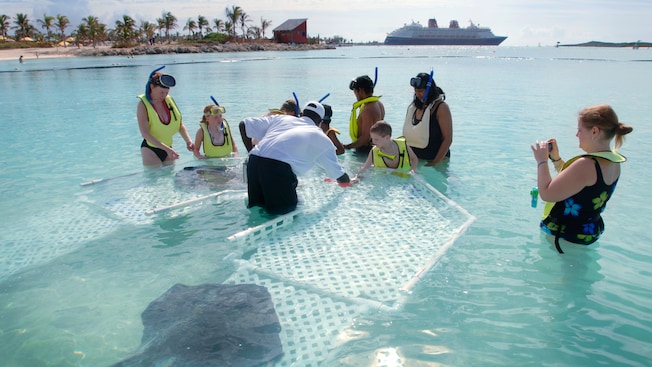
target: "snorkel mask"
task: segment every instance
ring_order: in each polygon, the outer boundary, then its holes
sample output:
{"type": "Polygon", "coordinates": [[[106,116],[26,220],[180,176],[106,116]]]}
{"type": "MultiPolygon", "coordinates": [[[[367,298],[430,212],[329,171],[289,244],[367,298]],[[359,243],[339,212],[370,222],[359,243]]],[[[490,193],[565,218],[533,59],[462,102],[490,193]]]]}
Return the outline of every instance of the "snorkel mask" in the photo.
{"type": "Polygon", "coordinates": [[[204,113],[204,116],[208,117],[209,116],[214,116],[223,114],[227,111],[225,111],[225,107],[217,105],[218,106],[212,106],[210,110],[204,113]]]}
{"type": "MultiPolygon", "coordinates": [[[[421,77],[417,76],[410,79],[410,86],[411,86],[416,89],[424,89],[425,87],[425,92],[422,98],[422,102],[425,103],[428,97],[429,92],[434,82],[433,77],[434,73],[434,69],[431,69],[431,71],[427,82],[424,81],[421,77]]],[[[423,74],[418,74],[421,75],[423,74]]]]}
{"type": "Polygon", "coordinates": [[[149,76],[145,89],[145,95],[148,101],[151,102],[150,89],[150,84],[154,84],[161,87],[168,89],[175,86],[176,82],[175,78],[170,75],[164,74],[160,75],[158,79],[154,80],[152,79],[157,72],[166,67],[164,65],[152,71],[149,76]]]}
{"type": "MultiPolygon", "coordinates": [[[[360,82],[358,79],[364,78],[368,78],[370,81],[370,78],[366,75],[354,79],[350,81],[349,88],[350,90],[354,90],[358,88],[364,88],[364,87],[360,82]]],[[[378,77],[378,67],[376,67],[375,70],[375,75],[372,86],[375,88],[377,83],[378,77]]]]}
{"type": "MultiPolygon", "coordinates": [[[[219,115],[217,114],[224,114],[226,111],[225,107],[219,105],[218,101],[212,96],[210,96],[211,99],[215,106],[211,107],[209,111],[205,112],[204,115],[206,117],[219,115]]],[[[225,139],[228,135],[224,126],[224,121],[221,122],[220,128],[222,131],[225,137],[225,139]]]]}

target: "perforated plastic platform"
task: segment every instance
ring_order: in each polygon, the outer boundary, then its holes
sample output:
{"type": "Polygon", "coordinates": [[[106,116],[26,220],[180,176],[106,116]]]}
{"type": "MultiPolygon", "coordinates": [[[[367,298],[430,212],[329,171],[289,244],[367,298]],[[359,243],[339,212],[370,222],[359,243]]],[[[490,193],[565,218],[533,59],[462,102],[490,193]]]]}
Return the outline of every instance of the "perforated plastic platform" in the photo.
{"type": "Polygon", "coordinates": [[[103,216],[99,216],[87,207],[75,205],[64,205],[64,206],[40,212],[19,223],[3,222],[0,231],[0,279],[16,272],[25,267],[43,263],[74,250],[87,241],[101,237],[115,230],[118,225],[117,221],[103,216]],[[72,212],[75,215],[67,215],[72,212]]]}
{"type": "Polygon", "coordinates": [[[226,158],[192,163],[196,165],[204,165],[199,169],[185,170],[183,163],[178,167],[166,167],[158,170],[137,172],[110,178],[93,180],[83,183],[75,202],[39,211],[25,218],[6,218],[0,225],[0,280],[24,268],[44,263],[79,248],[89,241],[98,239],[111,233],[123,224],[144,225],[152,223],[158,213],[173,210],[172,216],[185,215],[188,211],[197,209],[199,205],[190,205],[218,196],[238,195],[240,202],[242,193],[247,191],[243,180],[242,163],[245,158],[226,158]]]}
{"type": "Polygon", "coordinates": [[[241,255],[235,256],[240,268],[227,283],[255,283],[269,287],[283,328],[282,337],[285,354],[279,366],[317,366],[325,360],[336,345],[336,336],[346,330],[356,316],[371,309],[391,311],[399,309],[411,289],[475,219],[462,208],[442,195],[418,177],[402,178],[377,169],[358,185],[345,189],[317,178],[300,180],[299,196],[301,204],[297,211],[277,218],[260,226],[237,233],[230,237],[242,250],[241,255]]]}

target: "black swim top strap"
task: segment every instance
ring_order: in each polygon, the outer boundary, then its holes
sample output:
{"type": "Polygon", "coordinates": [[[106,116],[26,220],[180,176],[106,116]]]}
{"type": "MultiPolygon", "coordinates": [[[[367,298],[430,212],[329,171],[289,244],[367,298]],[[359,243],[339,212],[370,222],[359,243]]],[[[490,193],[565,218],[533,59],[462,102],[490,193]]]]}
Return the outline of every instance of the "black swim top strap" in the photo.
{"type": "Polygon", "coordinates": [[[611,185],[606,185],[599,161],[594,157],[592,157],[590,158],[594,161],[596,168],[597,178],[596,183],[600,183],[606,186],[610,186],[611,185]]]}
{"type": "Polygon", "coordinates": [[[559,237],[560,236],[556,235],[554,240],[555,246],[558,252],[558,253],[562,254],[564,253],[561,248],[559,242],[559,237]]]}

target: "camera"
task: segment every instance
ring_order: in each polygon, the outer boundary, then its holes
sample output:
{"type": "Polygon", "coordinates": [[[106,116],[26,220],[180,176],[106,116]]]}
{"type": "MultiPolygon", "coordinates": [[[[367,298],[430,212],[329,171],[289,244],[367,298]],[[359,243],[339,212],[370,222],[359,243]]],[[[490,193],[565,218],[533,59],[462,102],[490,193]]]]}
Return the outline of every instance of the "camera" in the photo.
{"type": "Polygon", "coordinates": [[[549,152],[551,152],[553,148],[553,146],[552,142],[548,142],[548,143],[547,147],[549,152]]]}

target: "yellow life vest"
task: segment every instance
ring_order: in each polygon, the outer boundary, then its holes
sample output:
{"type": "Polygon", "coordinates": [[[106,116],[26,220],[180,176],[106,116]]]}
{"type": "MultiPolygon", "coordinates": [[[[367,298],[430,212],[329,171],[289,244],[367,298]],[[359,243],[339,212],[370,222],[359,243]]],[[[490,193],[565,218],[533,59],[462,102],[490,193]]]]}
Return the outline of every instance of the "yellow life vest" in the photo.
{"type": "Polygon", "coordinates": [[[206,157],[211,158],[218,158],[227,156],[233,152],[233,148],[232,144],[230,128],[226,120],[223,121],[224,131],[224,143],[220,146],[214,146],[206,123],[199,123],[203,131],[203,150],[206,157]]]}
{"type": "MultiPolygon", "coordinates": [[[[619,163],[626,162],[627,158],[614,150],[610,151],[604,152],[589,153],[576,156],[565,162],[560,171],[560,172],[567,168],[572,163],[578,159],[582,157],[598,157],[603,158],[615,163],[619,163]]],[[[542,218],[546,218],[556,203],[557,202],[546,202],[544,207],[543,214],[542,218]]]]}
{"type": "MultiPolygon", "coordinates": [[[[404,137],[400,137],[392,140],[398,144],[399,163],[396,169],[402,171],[411,171],[411,163],[409,155],[407,148],[407,144],[404,137]]],[[[374,167],[388,168],[383,158],[383,157],[387,157],[393,160],[397,157],[389,155],[382,152],[378,147],[374,146],[372,149],[373,163],[374,167]]]]}
{"type": "MultiPolygon", "coordinates": [[[[180,128],[182,120],[182,116],[174,100],[170,95],[166,96],[165,101],[170,111],[170,122],[166,125],[161,122],[158,114],[144,94],[138,96],[145,106],[147,110],[149,125],[149,132],[157,139],[168,146],[172,148],[173,138],[174,134],[178,132],[180,128]]],[[[152,147],[156,147],[155,145],[148,141],[147,144],[152,147]]]]}
{"type": "Polygon", "coordinates": [[[354,141],[358,139],[358,125],[357,120],[358,116],[363,110],[366,103],[377,102],[382,96],[371,96],[356,102],[352,104],[353,106],[350,119],[350,123],[349,130],[351,139],[354,141]]]}

